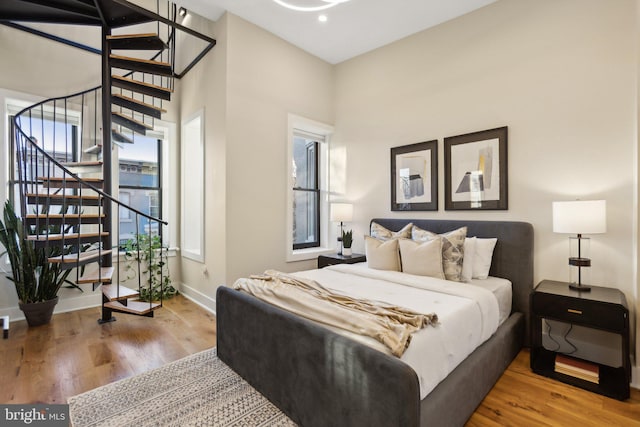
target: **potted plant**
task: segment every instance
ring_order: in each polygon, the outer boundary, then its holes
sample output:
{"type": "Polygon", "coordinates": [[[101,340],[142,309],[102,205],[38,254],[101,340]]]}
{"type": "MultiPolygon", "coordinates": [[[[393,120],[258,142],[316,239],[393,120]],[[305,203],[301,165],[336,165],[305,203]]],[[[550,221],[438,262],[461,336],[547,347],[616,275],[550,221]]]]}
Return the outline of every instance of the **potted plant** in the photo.
{"type": "Polygon", "coordinates": [[[0,242],[4,248],[4,252],[0,256],[7,255],[11,266],[11,276],[7,275],[8,279],[13,282],[19,299],[19,307],[24,313],[29,326],[36,326],[48,323],[51,319],[54,308],[58,301],[58,291],[65,282],[76,288],[81,289],[76,285],[66,280],[72,269],[62,270],[61,265],[48,262],[48,258],[60,254],[62,249],[56,247],[42,248],[36,247],[33,241],[28,239],[29,229],[23,225],[22,220],[16,215],[12,203],[7,200],[4,207],[4,220],[0,220],[0,242]]]}
{"type": "Polygon", "coordinates": [[[346,230],[342,232],[342,237],[343,249],[342,254],[345,256],[351,256],[352,254],[352,245],[353,241],[352,234],[352,230],[346,230]]]}
{"type": "Polygon", "coordinates": [[[147,286],[140,287],[140,295],[139,299],[143,301],[154,301],[171,298],[179,292],[172,285],[168,267],[168,252],[167,248],[162,246],[161,240],[159,236],[151,236],[147,234],[136,234],[134,239],[129,239],[123,246],[127,263],[125,269],[127,272],[127,280],[134,279],[138,270],[133,265],[142,263],[148,269],[140,273],[142,278],[145,278],[147,286]]]}

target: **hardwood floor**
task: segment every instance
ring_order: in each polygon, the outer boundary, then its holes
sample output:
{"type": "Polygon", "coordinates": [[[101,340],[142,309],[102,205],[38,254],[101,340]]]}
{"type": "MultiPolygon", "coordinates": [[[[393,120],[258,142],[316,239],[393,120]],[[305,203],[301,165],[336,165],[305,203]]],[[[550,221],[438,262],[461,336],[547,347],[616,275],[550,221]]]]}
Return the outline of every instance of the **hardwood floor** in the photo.
{"type": "MultiPolygon", "coordinates": [[[[95,308],[55,315],[50,325],[29,329],[24,321],[12,322],[9,340],[0,340],[0,403],[66,403],[67,398],[102,385],[146,371],[215,345],[215,316],[180,295],[165,302],[165,307],[157,311],[154,319],[119,314],[116,322],[98,326],[99,309],[95,308]]],[[[523,349],[467,423],[468,427],[525,426],[640,426],[640,390],[632,390],[631,399],[621,402],[591,393],[533,374],[529,369],[529,351],[523,349]]]]}
{"type": "Polygon", "coordinates": [[[467,427],[524,426],[599,426],[640,426],[640,390],[631,389],[631,398],[623,402],[586,391],[534,374],[529,367],[529,349],[523,349],[507,369],[467,423],[467,427]]]}
{"type": "Polygon", "coordinates": [[[156,311],[154,318],[117,314],[115,322],[99,325],[100,308],[93,308],[54,315],[50,324],[29,329],[25,320],[11,323],[9,340],[0,340],[0,385],[0,403],[65,403],[69,397],[108,383],[140,373],[186,356],[215,346],[215,316],[180,295],[164,302],[164,307],[156,311]]]}

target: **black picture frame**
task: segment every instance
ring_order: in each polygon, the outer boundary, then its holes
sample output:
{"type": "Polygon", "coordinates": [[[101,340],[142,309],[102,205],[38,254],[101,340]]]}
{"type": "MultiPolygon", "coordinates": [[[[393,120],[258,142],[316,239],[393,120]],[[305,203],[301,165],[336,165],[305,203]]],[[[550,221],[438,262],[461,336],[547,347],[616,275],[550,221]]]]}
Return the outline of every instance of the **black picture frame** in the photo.
{"type": "Polygon", "coordinates": [[[429,141],[391,148],[390,152],[391,156],[391,211],[438,211],[438,151],[437,140],[429,141]]]}
{"type": "Polygon", "coordinates": [[[445,180],[445,210],[508,210],[508,154],[507,149],[508,129],[507,126],[444,138],[445,180]]]}

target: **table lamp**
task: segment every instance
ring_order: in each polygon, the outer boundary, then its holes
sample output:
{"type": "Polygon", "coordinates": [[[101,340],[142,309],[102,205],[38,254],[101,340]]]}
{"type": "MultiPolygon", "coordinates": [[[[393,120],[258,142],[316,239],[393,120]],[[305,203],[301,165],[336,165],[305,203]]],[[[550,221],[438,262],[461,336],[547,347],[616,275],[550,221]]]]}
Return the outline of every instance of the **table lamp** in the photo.
{"type": "Polygon", "coordinates": [[[331,205],[330,220],[333,222],[340,222],[340,233],[338,237],[338,254],[342,254],[342,245],[343,223],[352,221],[353,213],[353,205],[349,203],[332,203],[331,205]]]}
{"type": "Polygon", "coordinates": [[[589,238],[585,238],[582,234],[600,234],[606,232],[606,200],[577,200],[570,201],[553,202],[553,232],[559,233],[576,234],[576,237],[570,237],[570,256],[569,260],[570,272],[570,289],[582,292],[588,292],[592,289],[583,283],[583,268],[591,267],[591,260],[587,257],[589,238]],[[572,239],[576,243],[572,245],[572,239]]]}

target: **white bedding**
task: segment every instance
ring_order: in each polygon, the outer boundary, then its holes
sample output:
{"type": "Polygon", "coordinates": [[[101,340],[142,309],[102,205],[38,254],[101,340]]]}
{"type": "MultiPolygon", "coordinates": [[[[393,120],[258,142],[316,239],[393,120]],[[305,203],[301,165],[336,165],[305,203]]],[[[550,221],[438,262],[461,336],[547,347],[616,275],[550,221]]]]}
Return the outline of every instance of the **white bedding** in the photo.
{"type": "MultiPolygon", "coordinates": [[[[406,363],[413,368],[419,379],[421,400],[425,397],[463,360],[494,333],[500,323],[500,317],[498,300],[492,291],[485,288],[500,287],[497,283],[486,283],[482,286],[455,282],[423,276],[415,276],[399,272],[368,269],[366,263],[347,265],[336,265],[321,269],[298,272],[293,275],[314,280],[328,288],[351,296],[387,302],[423,313],[437,313],[440,322],[436,327],[428,326],[415,333],[410,345],[401,358],[406,363]]],[[[340,330],[339,332],[388,353],[387,349],[375,340],[353,334],[340,330]]]]}
{"type": "Polygon", "coordinates": [[[492,292],[498,301],[499,311],[499,324],[501,324],[510,316],[512,305],[512,283],[507,279],[489,276],[487,279],[472,279],[470,284],[482,287],[492,292]]]}

